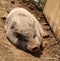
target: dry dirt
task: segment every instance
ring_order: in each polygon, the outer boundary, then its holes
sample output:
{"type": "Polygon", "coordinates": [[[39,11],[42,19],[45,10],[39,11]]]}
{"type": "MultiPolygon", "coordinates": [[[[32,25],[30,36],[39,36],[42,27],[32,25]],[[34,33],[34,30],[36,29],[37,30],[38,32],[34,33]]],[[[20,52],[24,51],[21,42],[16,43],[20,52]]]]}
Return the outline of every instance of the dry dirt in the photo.
{"type": "Polygon", "coordinates": [[[24,3],[20,0],[13,0],[15,1],[11,0],[0,0],[0,61],[60,61],[60,44],[56,42],[59,42],[57,41],[56,40],[53,33],[52,32],[48,25],[45,24],[45,19],[44,18],[40,19],[41,15],[42,15],[42,11],[37,10],[36,7],[31,8],[32,6],[26,3],[24,3]],[[45,37],[44,36],[43,41],[46,41],[47,42],[46,47],[42,50],[42,54],[38,53],[34,54],[28,53],[15,47],[15,46],[11,44],[7,38],[4,27],[6,18],[4,17],[8,17],[7,16],[11,9],[15,8],[13,7],[23,7],[30,11],[34,16],[35,14],[35,16],[39,21],[42,25],[44,30],[48,32],[47,33],[51,34],[50,35],[49,37],[45,37]]]}

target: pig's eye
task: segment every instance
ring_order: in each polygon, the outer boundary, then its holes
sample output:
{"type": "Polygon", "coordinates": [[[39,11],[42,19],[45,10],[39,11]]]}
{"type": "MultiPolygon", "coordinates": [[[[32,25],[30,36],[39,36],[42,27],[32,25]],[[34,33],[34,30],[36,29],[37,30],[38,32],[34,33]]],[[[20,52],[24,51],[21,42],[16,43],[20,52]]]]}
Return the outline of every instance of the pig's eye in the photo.
{"type": "Polygon", "coordinates": [[[15,37],[23,41],[26,41],[27,42],[26,36],[23,35],[17,32],[14,32],[15,37]]]}

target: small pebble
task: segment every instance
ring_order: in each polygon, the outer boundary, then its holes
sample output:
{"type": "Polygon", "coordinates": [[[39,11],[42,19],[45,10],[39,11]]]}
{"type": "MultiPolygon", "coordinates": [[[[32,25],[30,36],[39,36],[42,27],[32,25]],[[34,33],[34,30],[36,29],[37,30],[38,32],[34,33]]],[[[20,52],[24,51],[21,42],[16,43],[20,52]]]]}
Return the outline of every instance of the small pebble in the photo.
{"type": "Polygon", "coordinates": [[[39,20],[40,20],[39,16],[38,19],[39,20]]]}
{"type": "Polygon", "coordinates": [[[43,14],[40,18],[44,18],[43,14]]]}
{"type": "Polygon", "coordinates": [[[50,34],[50,37],[54,38],[54,36],[50,34]]]}
{"type": "Polygon", "coordinates": [[[60,59],[60,56],[56,54],[55,56],[59,59],[60,59]]]}
{"type": "Polygon", "coordinates": [[[7,48],[9,47],[5,46],[4,45],[5,49],[9,49],[7,48]]]}
{"type": "Polygon", "coordinates": [[[52,29],[48,26],[45,26],[45,29],[48,31],[52,29]]]}
{"type": "Polygon", "coordinates": [[[41,24],[45,25],[49,25],[45,22],[41,24]]]}

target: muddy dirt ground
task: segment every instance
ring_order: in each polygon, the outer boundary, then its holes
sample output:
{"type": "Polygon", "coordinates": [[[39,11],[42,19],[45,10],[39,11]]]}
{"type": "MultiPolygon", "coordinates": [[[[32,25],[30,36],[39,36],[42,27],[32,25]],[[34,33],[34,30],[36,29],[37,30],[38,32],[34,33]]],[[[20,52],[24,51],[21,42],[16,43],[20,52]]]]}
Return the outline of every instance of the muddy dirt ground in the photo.
{"type": "Polygon", "coordinates": [[[49,25],[45,24],[43,23],[45,23],[45,19],[43,17],[42,19],[40,18],[42,14],[42,11],[37,10],[36,7],[30,5],[21,1],[22,0],[0,0],[0,61],[60,61],[60,43],[59,45],[58,40],[57,42],[54,36],[54,35],[49,27],[49,25]],[[35,54],[31,53],[33,54],[24,51],[20,49],[19,49],[12,44],[11,44],[7,38],[4,27],[6,18],[8,14],[11,10],[12,9],[16,7],[23,7],[30,11],[39,21],[42,25],[43,29],[48,33],[49,33],[50,36],[49,37],[45,37],[44,36],[43,41],[47,42],[46,46],[42,51],[42,53],[37,53],[35,54]]]}

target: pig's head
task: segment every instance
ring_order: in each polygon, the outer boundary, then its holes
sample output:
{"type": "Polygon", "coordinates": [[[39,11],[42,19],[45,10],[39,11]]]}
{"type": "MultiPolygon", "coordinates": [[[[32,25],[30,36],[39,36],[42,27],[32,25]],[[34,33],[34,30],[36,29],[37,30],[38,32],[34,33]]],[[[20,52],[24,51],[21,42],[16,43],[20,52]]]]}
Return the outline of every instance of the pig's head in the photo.
{"type": "Polygon", "coordinates": [[[32,52],[36,52],[39,51],[41,43],[38,37],[36,36],[32,38],[32,40],[31,38],[27,44],[27,49],[32,52]]]}
{"type": "MultiPolygon", "coordinates": [[[[15,28],[13,32],[15,36],[18,40],[17,44],[19,44],[19,47],[23,49],[23,50],[27,50],[31,52],[35,52],[39,51],[41,45],[41,41],[40,36],[39,38],[34,28],[30,27],[26,27],[28,28],[21,26],[23,27],[17,26],[15,24],[15,28]]],[[[13,26],[13,28],[14,28],[14,27],[13,26]]]]}

